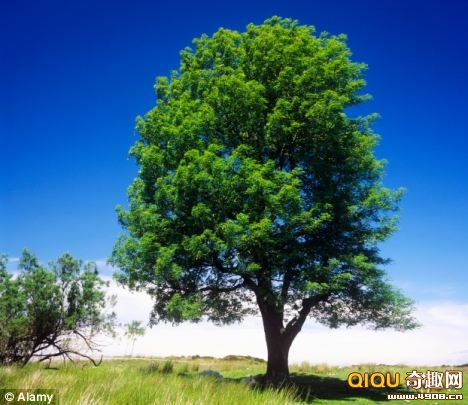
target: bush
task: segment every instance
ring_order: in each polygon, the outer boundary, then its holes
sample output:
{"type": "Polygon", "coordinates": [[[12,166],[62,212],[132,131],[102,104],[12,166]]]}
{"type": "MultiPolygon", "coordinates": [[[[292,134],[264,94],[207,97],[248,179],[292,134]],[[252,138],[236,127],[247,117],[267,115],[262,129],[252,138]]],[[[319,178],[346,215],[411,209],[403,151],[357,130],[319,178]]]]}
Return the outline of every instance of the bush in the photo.
{"type": "Polygon", "coordinates": [[[58,357],[71,359],[76,356],[85,357],[97,364],[91,356],[78,351],[77,345],[84,342],[86,347],[92,351],[98,350],[92,338],[98,333],[112,330],[114,314],[105,315],[106,296],[102,288],[107,284],[98,277],[96,263],[84,263],[75,259],[70,254],[64,254],[55,262],[50,263],[48,268],[42,267],[34,255],[24,250],[19,265],[20,273],[15,277],[6,270],[7,257],[0,254],[0,364],[10,364],[19,363],[24,365],[34,358],[42,361],[58,357]]]}
{"type": "Polygon", "coordinates": [[[174,366],[172,361],[168,360],[163,363],[161,369],[160,368],[161,373],[166,374],[172,373],[173,371],[174,366]]]}

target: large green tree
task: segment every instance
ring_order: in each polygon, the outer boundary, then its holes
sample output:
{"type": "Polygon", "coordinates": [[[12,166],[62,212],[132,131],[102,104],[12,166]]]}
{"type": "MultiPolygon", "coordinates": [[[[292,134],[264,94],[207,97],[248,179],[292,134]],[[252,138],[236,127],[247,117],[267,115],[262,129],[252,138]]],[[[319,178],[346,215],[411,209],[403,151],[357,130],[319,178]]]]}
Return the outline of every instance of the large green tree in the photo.
{"type": "Polygon", "coordinates": [[[378,139],[370,127],[375,116],[353,116],[351,108],[369,98],[363,93],[365,65],[353,62],[344,36],[314,35],[314,27],[298,25],[296,21],[274,17],[259,25],[250,24],[243,33],[222,28],[211,37],[204,35],[194,41],[194,48],[182,50],[180,68],[168,77],[157,78],[157,105],[143,118],[138,118],[137,127],[140,138],[130,151],[140,167],[138,176],[129,188],[129,209],[118,208],[119,221],[126,230],[115,246],[111,262],[119,267],[118,280],[133,289],[144,289],[156,299],[150,322],[169,321],[174,323],[206,319],[219,323],[239,321],[246,315],[259,311],[262,316],[268,352],[267,378],[274,383],[288,378],[288,354],[291,344],[309,315],[330,327],[366,323],[376,328],[394,327],[405,330],[416,325],[411,317],[411,302],[388,284],[382,267],[386,262],[379,252],[378,243],[386,239],[395,228],[397,204],[402,190],[390,190],[382,184],[384,161],[376,159],[373,151],[378,139]]]}

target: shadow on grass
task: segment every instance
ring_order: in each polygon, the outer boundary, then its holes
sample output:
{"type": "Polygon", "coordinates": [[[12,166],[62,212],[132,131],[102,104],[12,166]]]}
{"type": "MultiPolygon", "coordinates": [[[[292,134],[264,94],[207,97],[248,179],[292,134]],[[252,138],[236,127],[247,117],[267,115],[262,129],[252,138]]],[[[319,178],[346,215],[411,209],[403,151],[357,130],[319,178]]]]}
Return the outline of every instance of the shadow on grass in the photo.
{"type": "MultiPolygon", "coordinates": [[[[296,400],[308,403],[312,403],[316,400],[328,400],[355,401],[361,399],[384,402],[388,401],[387,396],[389,394],[407,393],[404,387],[394,388],[351,388],[348,384],[346,380],[334,377],[309,374],[291,373],[291,383],[284,387],[279,389],[289,390],[296,400]]],[[[244,377],[238,378],[227,378],[205,375],[206,378],[212,378],[220,384],[229,383],[241,384],[253,390],[263,390],[272,387],[258,382],[263,378],[259,375],[254,378],[248,378],[244,377]]],[[[139,370],[146,373],[161,372],[160,366],[151,365],[139,370]]],[[[193,373],[182,372],[176,374],[182,378],[193,378],[200,375],[200,373],[193,374],[193,373]]]]}
{"type": "Polygon", "coordinates": [[[292,375],[292,381],[297,390],[299,398],[304,401],[311,402],[316,399],[331,400],[340,400],[365,399],[375,401],[387,401],[387,394],[406,393],[403,387],[397,388],[351,388],[346,381],[338,378],[328,376],[306,375],[292,375]]]}
{"type": "MultiPolygon", "coordinates": [[[[346,381],[338,378],[327,376],[322,376],[306,374],[299,374],[291,373],[291,385],[283,389],[296,390],[296,399],[308,403],[312,403],[316,400],[354,400],[365,399],[373,401],[388,401],[387,394],[407,393],[403,387],[396,388],[384,388],[380,389],[370,388],[351,388],[346,381]]],[[[242,383],[244,379],[224,379],[235,382],[242,383]]],[[[265,389],[258,385],[252,385],[251,389],[265,389]]]]}

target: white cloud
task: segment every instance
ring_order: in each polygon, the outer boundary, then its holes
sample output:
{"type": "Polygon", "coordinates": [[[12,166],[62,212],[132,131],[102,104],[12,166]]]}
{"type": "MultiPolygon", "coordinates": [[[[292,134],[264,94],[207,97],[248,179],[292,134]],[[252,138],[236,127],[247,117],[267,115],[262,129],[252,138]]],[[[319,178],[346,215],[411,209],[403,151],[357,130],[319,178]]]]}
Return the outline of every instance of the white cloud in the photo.
{"type": "MultiPolygon", "coordinates": [[[[418,304],[416,316],[423,325],[420,329],[403,333],[394,331],[372,331],[363,327],[345,328],[331,330],[312,321],[306,325],[293,344],[290,354],[290,362],[308,361],[312,363],[324,362],[335,365],[347,365],[361,363],[372,363],[426,365],[459,364],[468,362],[468,303],[439,302],[435,301],[418,304]]],[[[136,341],[133,354],[143,356],[198,355],[224,356],[230,354],[240,354],[266,358],[266,351],[261,318],[249,318],[240,324],[218,327],[206,322],[195,324],[183,324],[176,327],[167,324],[163,324],[147,329],[145,336],[136,341]]],[[[118,303],[115,309],[119,321],[124,323],[137,320],[147,323],[152,304],[151,298],[143,292],[132,293],[112,281],[108,291],[117,296],[118,303]]],[[[107,342],[103,352],[107,355],[126,355],[126,344],[124,340],[115,339],[107,342]]]]}

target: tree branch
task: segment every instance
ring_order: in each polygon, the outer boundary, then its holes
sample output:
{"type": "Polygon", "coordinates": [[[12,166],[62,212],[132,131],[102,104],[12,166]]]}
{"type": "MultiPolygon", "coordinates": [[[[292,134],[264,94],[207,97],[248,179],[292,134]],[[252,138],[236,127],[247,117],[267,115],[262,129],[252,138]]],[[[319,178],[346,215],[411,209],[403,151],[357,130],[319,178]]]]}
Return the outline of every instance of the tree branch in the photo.
{"type": "Polygon", "coordinates": [[[50,342],[50,346],[52,346],[58,351],[55,353],[40,355],[40,354],[34,356],[42,358],[38,361],[43,361],[53,357],[66,356],[71,362],[75,362],[74,361],[70,354],[73,354],[77,356],[85,358],[92,362],[94,366],[98,366],[102,363],[103,355],[101,354],[99,361],[97,361],[89,355],[73,350],[68,349],[64,349],[54,343],[50,342]]]}
{"type": "Polygon", "coordinates": [[[198,289],[198,291],[205,292],[203,291],[218,292],[231,292],[236,290],[245,286],[245,283],[243,282],[240,283],[230,287],[223,287],[209,286],[203,287],[198,289]]]}
{"type": "Polygon", "coordinates": [[[285,328],[284,334],[291,342],[300,331],[306,320],[313,306],[329,297],[329,294],[323,294],[314,297],[310,297],[302,300],[302,307],[297,317],[295,317],[289,321],[285,328]]]}
{"type": "Polygon", "coordinates": [[[289,289],[291,278],[291,274],[290,270],[287,270],[285,274],[283,279],[283,283],[281,291],[281,297],[283,304],[286,302],[287,296],[289,289]]]}

